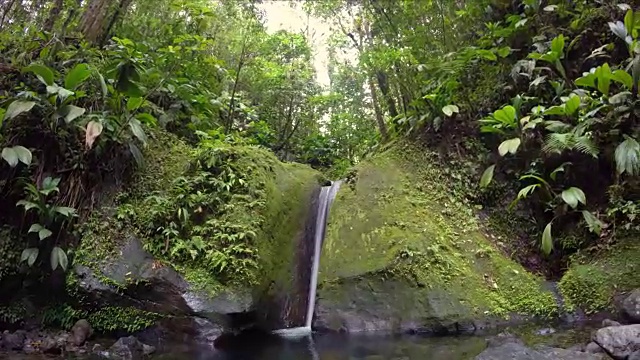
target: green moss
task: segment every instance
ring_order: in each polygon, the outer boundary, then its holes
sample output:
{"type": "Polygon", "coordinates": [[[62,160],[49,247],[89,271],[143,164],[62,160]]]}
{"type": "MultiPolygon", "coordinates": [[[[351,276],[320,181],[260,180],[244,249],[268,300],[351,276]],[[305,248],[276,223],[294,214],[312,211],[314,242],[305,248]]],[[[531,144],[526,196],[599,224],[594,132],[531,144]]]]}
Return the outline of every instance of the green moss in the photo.
{"type": "MultiPolygon", "coordinates": [[[[341,297],[342,279],[358,277],[367,279],[369,283],[391,280],[410,284],[411,289],[399,296],[402,290],[396,289],[393,302],[402,317],[402,311],[417,312],[422,316],[430,316],[435,312],[456,317],[505,316],[514,313],[550,316],[558,312],[553,295],[542,287],[542,279],[531,274],[497,250],[481,230],[470,204],[452,194],[451,175],[443,172],[436,162],[434,155],[408,144],[398,144],[389,150],[370,159],[357,167],[357,181],[342,188],[332,208],[322,256],[321,275],[324,297],[341,297]],[[422,308],[416,298],[429,299],[422,308]]],[[[370,285],[376,288],[384,285],[370,285]]]]}
{"type": "Polygon", "coordinates": [[[16,272],[18,267],[21,249],[19,247],[20,242],[13,234],[10,227],[2,226],[0,229],[0,258],[3,260],[0,263],[0,281],[5,277],[16,272]]]}
{"type": "Polygon", "coordinates": [[[152,326],[162,315],[141,310],[131,307],[117,307],[112,306],[106,307],[89,314],[87,319],[95,331],[102,333],[107,333],[122,332],[133,333],[152,326]]]}
{"type": "Polygon", "coordinates": [[[613,298],[615,294],[640,287],[640,246],[636,239],[627,238],[622,240],[611,248],[603,251],[598,254],[579,253],[572,261],[571,265],[558,285],[565,300],[567,308],[571,311],[577,308],[581,309],[588,313],[592,313],[602,310],[611,310],[613,298]]]}

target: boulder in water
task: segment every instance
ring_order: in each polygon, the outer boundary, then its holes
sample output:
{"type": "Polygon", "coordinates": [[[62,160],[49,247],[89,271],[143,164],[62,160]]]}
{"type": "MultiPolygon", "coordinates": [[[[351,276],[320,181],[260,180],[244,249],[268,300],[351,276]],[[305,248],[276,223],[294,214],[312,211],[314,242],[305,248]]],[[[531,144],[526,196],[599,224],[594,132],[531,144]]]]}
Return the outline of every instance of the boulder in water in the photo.
{"type": "Polygon", "coordinates": [[[514,341],[510,341],[497,346],[489,347],[475,358],[475,360],[561,360],[602,360],[602,356],[578,351],[542,346],[537,347],[534,349],[527,347],[520,342],[514,341]]]}
{"type": "Polygon", "coordinates": [[[635,352],[640,351],[640,324],[635,325],[615,326],[598,329],[593,338],[593,341],[601,347],[610,355],[615,359],[626,359],[635,352]]]}
{"type": "Polygon", "coordinates": [[[84,344],[86,340],[90,338],[93,334],[93,330],[91,326],[87,320],[83,319],[77,321],[74,325],[71,330],[71,334],[70,341],[76,346],[80,346],[84,344]]]}
{"type": "Polygon", "coordinates": [[[5,349],[10,350],[21,350],[23,349],[26,336],[26,332],[19,330],[13,333],[4,333],[2,337],[2,344],[5,349]]]}
{"type": "Polygon", "coordinates": [[[594,342],[590,342],[585,346],[584,351],[588,353],[599,354],[600,354],[604,353],[604,349],[594,342]]]}
{"type": "Polygon", "coordinates": [[[630,295],[625,298],[622,305],[622,309],[625,316],[633,323],[640,323],[640,289],[635,289],[630,295]]]}
{"type": "Polygon", "coordinates": [[[106,351],[101,351],[97,354],[106,359],[131,360],[139,360],[155,352],[155,348],[151,346],[141,343],[135,336],[121,337],[117,342],[106,351]]]}

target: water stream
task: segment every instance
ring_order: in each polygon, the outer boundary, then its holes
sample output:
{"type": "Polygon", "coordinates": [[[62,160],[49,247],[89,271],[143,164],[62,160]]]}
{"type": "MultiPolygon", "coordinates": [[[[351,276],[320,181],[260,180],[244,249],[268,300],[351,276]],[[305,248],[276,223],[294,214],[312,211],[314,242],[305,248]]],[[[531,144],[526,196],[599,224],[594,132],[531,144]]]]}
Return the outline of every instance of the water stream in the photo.
{"type": "MultiPolygon", "coordinates": [[[[300,266],[301,271],[309,271],[311,276],[300,275],[304,279],[309,278],[308,291],[306,298],[302,300],[306,305],[306,314],[304,319],[304,323],[293,327],[275,330],[274,333],[287,337],[296,337],[308,335],[312,332],[311,328],[315,306],[320,258],[329,212],[332,203],[336,196],[342,181],[335,181],[329,186],[322,187],[318,196],[317,207],[315,214],[315,223],[313,231],[314,235],[312,239],[313,245],[310,258],[311,267],[305,266],[300,266]]],[[[308,263],[306,259],[298,259],[304,264],[308,263]]],[[[284,323],[290,323],[288,320],[284,323]]]]}

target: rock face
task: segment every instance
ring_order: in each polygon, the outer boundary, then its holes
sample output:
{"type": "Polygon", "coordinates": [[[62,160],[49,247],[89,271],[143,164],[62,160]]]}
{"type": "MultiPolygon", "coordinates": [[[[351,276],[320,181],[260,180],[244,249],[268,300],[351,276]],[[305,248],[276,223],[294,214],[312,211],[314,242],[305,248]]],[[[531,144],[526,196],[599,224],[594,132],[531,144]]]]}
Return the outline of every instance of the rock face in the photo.
{"type": "Polygon", "coordinates": [[[636,289],[623,301],[622,308],[624,315],[628,318],[630,322],[635,323],[640,323],[640,289],[636,289]]]}
{"type": "Polygon", "coordinates": [[[488,340],[488,348],[476,357],[475,360],[569,360],[602,360],[603,356],[579,351],[541,346],[533,348],[526,347],[521,341],[512,335],[508,334],[501,334],[488,340]]]}
{"type": "Polygon", "coordinates": [[[640,324],[636,325],[632,325],[607,327],[598,330],[593,337],[593,341],[601,347],[610,355],[615,359],[623,360],[630,356],[636,352],[640,352],[640,324]]]}
{"type": "Polygon", "coordinates": [[[533,315],[558,311],[553,293],[543,288],[543,281],[503,255],[482,232],[470,206],[454,200],[444,180],[446,176],[423,151],[408,147],[396,146],[359,164],[354,178],[342,185],[330,211],[320,266],[320,282],[314,327],[319,330],[352,332],[377,331],[401,333],[462,334],[497,325],[500,315],[510,314],[533,315]]]}

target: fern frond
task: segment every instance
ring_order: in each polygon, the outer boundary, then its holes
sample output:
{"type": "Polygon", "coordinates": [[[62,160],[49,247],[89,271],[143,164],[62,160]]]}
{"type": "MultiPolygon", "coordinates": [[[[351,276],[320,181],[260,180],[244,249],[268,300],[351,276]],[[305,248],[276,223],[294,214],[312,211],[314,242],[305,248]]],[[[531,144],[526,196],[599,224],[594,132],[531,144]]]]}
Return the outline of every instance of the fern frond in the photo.
{"type": "Polygon", "coordinates": [[[599,152],[598,148],[588,136],[575,136],[575,134],[573,138],[574,142],[573,149],[574,149],[583,153],[591,156],[597,158],[599,152]]]}
{"type": "Polygon", "coordinates": [[[553,153],[560,154],[565,151],[570,151],[575,150],[593,157],[597,157],[599,150],[588,135],[579,136],[572,132],[563,134],[555,133],[547,134],[542,150],[547,153],[553,153]]]}

